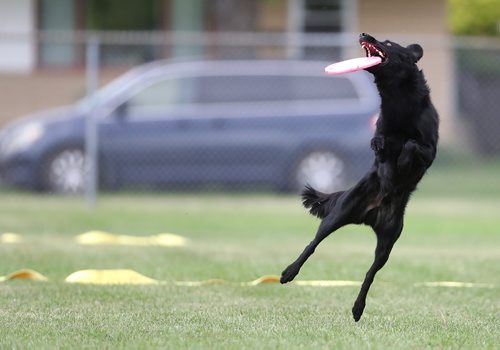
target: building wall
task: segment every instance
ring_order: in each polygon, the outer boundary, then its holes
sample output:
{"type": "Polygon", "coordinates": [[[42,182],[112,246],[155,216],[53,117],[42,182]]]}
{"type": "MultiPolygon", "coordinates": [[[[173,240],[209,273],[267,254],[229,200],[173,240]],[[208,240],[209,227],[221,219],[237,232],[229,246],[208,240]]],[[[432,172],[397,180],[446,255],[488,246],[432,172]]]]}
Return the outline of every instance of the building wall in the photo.
{"type": "Polygon", "coordinates": [[[457,139],[455,135],[461,132],[456,115],[453,101],[455,93],[453,58],[451,50],[446,22],[446,0],[401,1],[397,0],[358,0],[358,32],[366,32],[383,39],[389,39],[406,45],[417,42],[424,48],[424,55],[418,64],[423,70],[431,90],[431,95],[434,103],[440,114],[441,120],[440,134],[442,143],[450,144],[457,139]]]}
{"type": "Polygon", "coordinates": [[[360,27],[383,33],[418,34],[425,35],[446,34],[446,0],[426,0],[412,1],[390,0],[358,0],[359,22],[360,27]]]}
{"type": "MultiPolygon", "coordinates": [[[[418,42],[424,47],[425,53],[419,65],[424,69],[432,92],[432,97],[442,117],[442,141],[447,142],[453,140],[452,135],[456,135],[458,122],[454,116],[453,68],[446,27],[446,15],[445,0],[428,0],[412,1],[390,0],[343,0],[344,7],[343,26],[351,33],[365,31],[384,38],[388,38],[405,43],[418,42]]],[[[0,0],[0,74],[9,73],[0,82],[6,88],[15,84],[16,79],[14,73],[31,73],[36,65],[35,61],[37,45],[32,37],[36,30],[35,7],[36,0],[0,0]],[[18,33],[13,36],[7,34],[18,33]]],[[[300,9],[303,0],[274,0],[259,2],[256,26],[259,31],[281,32],[288,29],[294,31],[301,30],[300,19],[295,10],[300,9]]],[[[75,96],[79,95],[81,72],[72,72],[77,77],[74,83],[69,96],[65,94],[56,94],[54,99],[40,98],[40,108],[73,101],[75,96]]],[[[21,113],[29,112],[28,106],[20,101],[12,106],[14,100],[4,95],[0,100],[3,110],[0,119],[10,119],[21,113]]],[[[284,47],[263,47],[259,53],[264,57],[283,57],[284,47]]],[[[186,9],[182,0],[171,0],[167,2],[173,6],[169,12],[175,18],[181,18],[176,11],[186,9]]],[[[42,74],[35,72],[34,75],[41,80],[50,78],[51,74],[42,74]]],[[[361,52],[358,46],[353,42],[353,53],[349,52],[348,57],[361,52]]],[[[34,97],[31,101],[37,100],[38,85],[32,84],[34,97]]],[[[186,14],[186,16],[196,18],[201,23],[200,15],[186,14]]],[[[65,80],[58,76],[54,78],[57,85],[65,80]]],[[[172,17],[167,22],[175,28],[172,17]]],[[[31,91],[29,85],[25,91],[31,91]]],[[[198,4],[203,1],[195,0],[198,4]]]]}
{"type": "Polygon", "coordinates": [[[34,0],[0,0],[0,12],[1,16],[0,25],[0,72],[9,72],[26,73],[31,71],[35,64],[35,43],[33,38],[35,21],[34,18],[34,0]]]}

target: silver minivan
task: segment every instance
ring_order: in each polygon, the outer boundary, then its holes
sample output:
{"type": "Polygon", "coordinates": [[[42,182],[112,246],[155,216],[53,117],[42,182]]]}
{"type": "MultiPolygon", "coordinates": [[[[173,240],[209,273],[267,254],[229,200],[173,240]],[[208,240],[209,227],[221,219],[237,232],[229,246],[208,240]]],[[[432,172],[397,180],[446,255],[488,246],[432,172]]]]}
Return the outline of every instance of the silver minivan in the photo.
{"type": "Polygon", "coordinates": [[[91,110],[97,118],[99,181],[101,186],[110,189],[137,187],[174,188],[188,189],[215,185],[233,188],[249,188],[266,187],[278,190],[298,190],[307,183],[321,191],[333,191],[355,181],[370,166],[373,156],[369,146],[379,105],[378,93],[365,71],[335,76],[324,75],[324,68],[330,62],[298,61],[251,61],[156,62],[136,67],[101,89],[94,95],[73,105],[35,114],[6,127],[0,134],[0,176],[5,184],[58,192],[80,192],[84,186],[85,121],[91,110]]]}

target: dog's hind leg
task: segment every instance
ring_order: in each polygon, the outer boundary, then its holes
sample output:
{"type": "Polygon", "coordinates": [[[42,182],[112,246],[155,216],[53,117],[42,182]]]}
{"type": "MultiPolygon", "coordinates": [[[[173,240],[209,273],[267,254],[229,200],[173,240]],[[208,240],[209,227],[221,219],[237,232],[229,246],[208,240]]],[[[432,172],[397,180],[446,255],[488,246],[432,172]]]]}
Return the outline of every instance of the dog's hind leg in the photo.
{"type": "Polygon", "coordinates": [[[298,258],[283,271],[280,280],[281,283],[286,283],[292,281],[299,272],[301,267],[314,252],[320,242],[333,232],[343,226],[352,223],[364,223],[369,204],[365,199],[378,192],[379,184],[377,176],[376,168],[374,168],[351,189],[343,192],[339,192],[328,196],[329,200],[321,200],[326,198],[324,194],[319,195],[316,191],[307,188],[304,194],[304,203],[306,207],[319,206],[313,209],[315,215],[324,216],[319,227],[314,239],[305,248],[298,258]]]}
{"type": "Polygon", "coordinates": [[[366,211],[367,204],[365,200],[365,194],[369,192],[366,189],[370,187],[366,184],[374,181],[367,177],[349,191],[342,192],[338,198],[335,198],[333,206],[328,213],[322,220],[315,237],[305,248],[298,258],[283,271],[280,280],[281,283],[286,283],[292,281],[299,272],[301,267],[314,252],[316,248],[328,235],[345,225],[352,223],[359,223],[363,222],[366,211]]]}
{"type": "Polygon", "coordinates": [[[403,214],[399,215],[395,215],[393,220],[388,222],[383,222],[373,227],[374,230],[377,236],[377,243],[374,261],[367,273],[363,282],[359,293],[352,309],[353,316],[356,323],[360,319],[363,313],[365,306],[367,294],[376,274],[385,264],[388,260],[389,256],[394,245],[401,233],[403,226],[403,214]]]}
{"type": "Polygon", "coordinates": [[[339,228],[345,225],[347,223],[341,220],[342,218],[335,215],[335,210],[322,220],[314,239],[308,244],[298,258],[283,271],[280,279],[280,283],[286,283],[292,281],[299,272],[301,267],[314,252],[316,248],[326,237],[339,228]]]}

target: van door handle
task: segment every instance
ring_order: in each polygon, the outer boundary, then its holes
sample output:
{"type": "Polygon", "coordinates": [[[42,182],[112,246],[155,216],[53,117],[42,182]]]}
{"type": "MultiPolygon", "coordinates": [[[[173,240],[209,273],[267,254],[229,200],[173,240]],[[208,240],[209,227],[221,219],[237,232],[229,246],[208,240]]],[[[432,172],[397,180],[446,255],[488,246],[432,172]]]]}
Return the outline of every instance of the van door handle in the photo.
{"type": "Polygon", "coordinates": [[[212,120],[212,127],[216,129],[220,129],[225,128],[227,123],[225,119],[219,118],[212,120]]]}

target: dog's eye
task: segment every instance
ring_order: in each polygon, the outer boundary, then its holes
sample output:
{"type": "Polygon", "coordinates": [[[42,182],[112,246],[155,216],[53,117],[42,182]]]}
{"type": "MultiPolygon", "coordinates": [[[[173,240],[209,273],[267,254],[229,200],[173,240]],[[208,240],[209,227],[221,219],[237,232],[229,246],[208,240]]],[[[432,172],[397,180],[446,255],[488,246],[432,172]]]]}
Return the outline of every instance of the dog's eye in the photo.
{"type": "Polygon", "coordinates": [[[392,45],[389,41],[388,43],[387,41],[386,46],[392,46],[392,45]]]}

